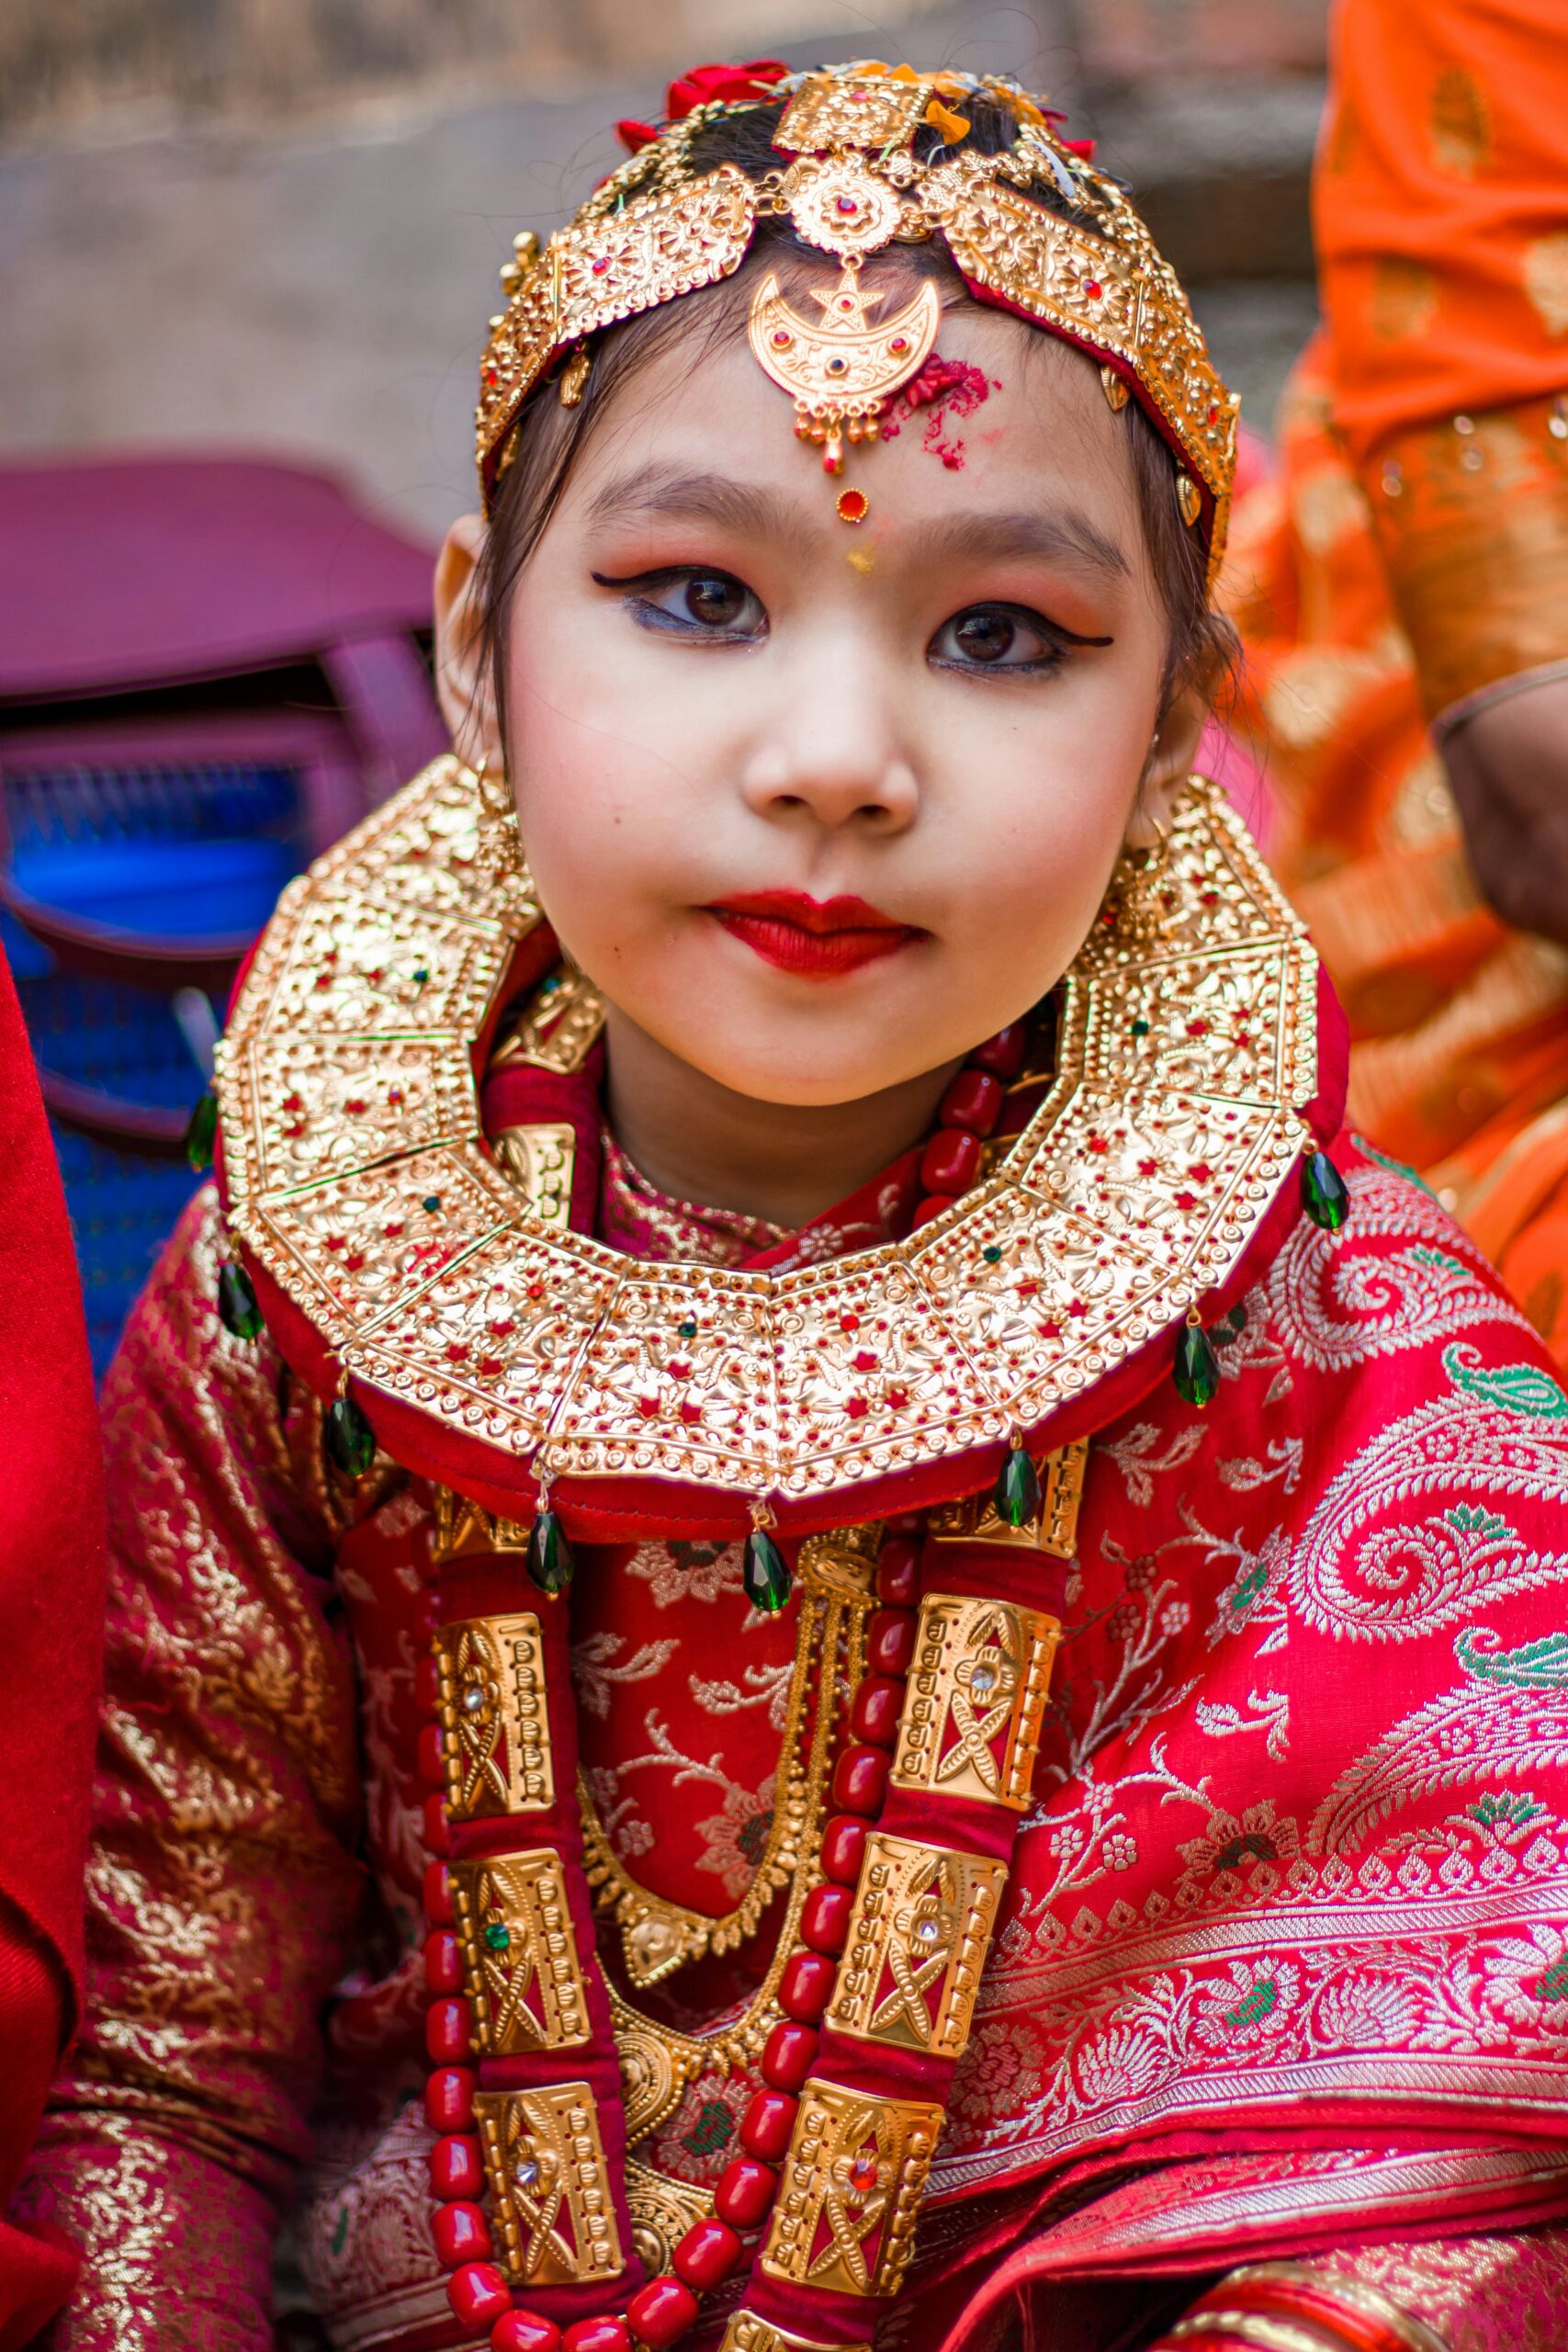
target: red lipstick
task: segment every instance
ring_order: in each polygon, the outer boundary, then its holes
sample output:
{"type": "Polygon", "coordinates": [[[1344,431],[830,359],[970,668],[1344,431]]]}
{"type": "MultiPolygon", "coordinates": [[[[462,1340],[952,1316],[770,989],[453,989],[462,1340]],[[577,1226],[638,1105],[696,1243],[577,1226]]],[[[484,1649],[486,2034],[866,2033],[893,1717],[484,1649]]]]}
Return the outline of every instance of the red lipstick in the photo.
{"type": "Polygon", "coordinates": [[[710,905],[707,910],[728,931],[776,967],[807,978],[833,978],[897,953],[926,935],[917,928],[900,923],[856,896],[839,896],[822,902],[797,892],[770,891],[738,895],[710,905]]]}

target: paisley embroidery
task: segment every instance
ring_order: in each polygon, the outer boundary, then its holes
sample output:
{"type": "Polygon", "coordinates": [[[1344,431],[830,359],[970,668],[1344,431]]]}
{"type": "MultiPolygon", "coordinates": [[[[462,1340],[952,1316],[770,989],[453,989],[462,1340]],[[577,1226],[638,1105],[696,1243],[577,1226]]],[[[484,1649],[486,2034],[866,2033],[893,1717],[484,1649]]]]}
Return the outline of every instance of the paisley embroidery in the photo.
{"type": "MultiPolygon", "coordinates": [[[[1438,1790],[1513,1777],[1568,1761],[1568,1677],[1556,1655],[1540,1681],[1480,1679],[1472,1661],[1477,1636],[1466,1634],[1456,1644],[1456,1653],[1472,1678],[1405,1717],[1340,1777],[1314,1818],[1308,1833],[1309,1849],[1327,1853],[1353,1853],[1378,1823],[1438,1790]]],[[[1481,1670],[1495,1674],[1499,1660],[1492,1659],[1481,1670]]],[[[1549,1644],[1527,1645],[1540,1651],[1549,1644]]]]}
{"type": "MultiPolygon", "coordinates": [[[[1503,1514],[1452,1502],[1454,1487],[1483,1491],[1499,1505],[1510,1498],[1561,1507],[1568,1492],[1568,1426],[1541,1419],[1521,1428],[1519,1411],[1462,1393],[1432,1401],[1380,1434],[1335,1480],[1311,1521],[1290,1566],[1292,1609],[1306,1624],[1354,1639],[1403,1641],[1429,1633],[1484,1602],[1568,1577],[1568,1553],[1527,1549],[1503,1514]],[[1416,1515],[1427,1498],[1438,1506],[1425,1519],[1416,1515]]],[[[1474,1352],[1452,1347],[1450,1359],[1474,1352]]]]}
{"type": "Polygon", "coordinates": [[[1568,1396],[1556,1380],[1540,1366],[1527,1364],[1483,1366],[1475,1348],[1457,1344],[1445,1351],[1442,1361],[1445,1373],[1463,1391],[1484,1401],[1535,1419],[1551,1421],[1568,1420],[1568,1396]]]}

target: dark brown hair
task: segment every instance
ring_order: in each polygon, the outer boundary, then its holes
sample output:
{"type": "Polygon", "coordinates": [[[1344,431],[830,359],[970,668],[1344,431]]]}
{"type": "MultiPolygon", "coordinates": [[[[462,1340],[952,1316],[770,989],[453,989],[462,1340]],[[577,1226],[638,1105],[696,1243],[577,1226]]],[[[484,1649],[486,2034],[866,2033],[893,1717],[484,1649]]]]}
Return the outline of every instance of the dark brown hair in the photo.
{"type": "MultiPolygon", "coordinates": [[[[819,276],[822,257],[795,236],[786,217],[763,215],[740,269],[721,283],[638,315],[597,337],[583,397],[570,409],[558,401],[557,371],[537,385],[521,413],[514,456],[498,486],[476,586],[481,652],[490,671],[502,741],[506,739],[505,648],[510,605],[518,577],[548,525],[581,455],[626,387],[675,342],[682,342],[691,366],[745,333],[751,271],[770,266],[787,282],[812,268],[819,276]]],[[[1237,645],[1231,624],[1208,605],[1205,550],[1197,532],[1181,522],[1176,493],[1177,458],[1135,400],[1121,412],[1151,572],[1168,619],[1168,649],[1159,707],[1194,684],[1213,699],[1235,670],[1237,645]]],[[[698,170],[733,163],[757,183],[780,165],[771,139],[784,108],[775,103],[717,120],[693,141],[692,161],[698,170]]],[[[948,310],[975,300],[938,240],[924,244],[894,246],[877,259],[939,284],[948,310]]],[[[1017,127],[1010,110],[984,98],[965,101],[972,127],[960,144],[990,154],[1011,143],[1017,127]]],[[[939,133],[925,129],[916,136],[923,147],[938,143],[939,133]]],[[[1051,208],[1067,214],[1065,199],[1051,208]]]]}

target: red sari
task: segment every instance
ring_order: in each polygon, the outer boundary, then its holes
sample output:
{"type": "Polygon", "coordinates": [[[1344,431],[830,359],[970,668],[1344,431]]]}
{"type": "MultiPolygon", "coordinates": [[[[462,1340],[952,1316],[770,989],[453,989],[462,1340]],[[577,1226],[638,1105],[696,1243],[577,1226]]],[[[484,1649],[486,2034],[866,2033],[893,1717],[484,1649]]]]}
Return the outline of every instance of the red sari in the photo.
{"type": "MultiPolygon", "coordinates": [[[[1135,1353],[1072,1408],[1092,1444],[1051,1716],[908,2279],[878,2343],[988,2346],[1010,2321],[1033,2343],[1112,2352],[1238,2258],[1288,2255],[1374,2279],[1445,2324],[1466,2352],[1546,2326],[1564,2277],[1554,2218],[1568,2213],[1562,2052],[1568,2023],[1568,1694],[1559,1589],[1568,1568],[1568,1396],[1466,1237],[1402,1171],[1341,1136],[1352,1219],[1331,1236],[1281,1191],[1212,1305],[1221,1396],[1202,1417],[1174,1392],[1166,1346],[1135,1353]]],[[[189,1211],[130,1328],[107,1395],[116,1517],[109,1714],[99,1799],[93,2006],[81,2059],[61,2082],[30,2195],[87,2255],[63,2346],[264,2352],[273,2230],[285,2205],[310,2305],[344,2352],[457,2345],[432,2244],[423,2081],[416,1679],[433,1506],[426,1464],[384,1456],[355,1489],[322,1468],[321,1405],[269,1340],[249,1351],[225,1337],[213,1308],[218,1211],[209,1193],[189,1211]]],[[[619,1863],[656,1895],[715,1915],[739,1899],[766,1849],[793,1622],[747,1611],[732,1535],[703,1533],[701,1493],[658,1526],[581,1545],[571,1600],[578,1728],[599,1820],[619,1863]]],[[[907,1170],[793,1238],[737,1231],[601,1165],[592,1065],[567,1080],[500,1070],[484,1092],[486,1133],[552,1120],[576,1131],[573,1218],[647,1257],[814,1261],[909,1220],[907,1170]]],[[[702,2073],[636,2152],[642,2226],[678,2232],[712,2193],[749,2086],[702,2073]]],[[[766,1961],[767,1928],[676,1996],[674,2025],[741,1996],[766,1961]]],[[[1342,1046],[1325,1015],[1315,1118],[1332,1130],[1342,1046]]],[[[690,2341],[710,2347],[723,2295],[690,2341]]],[[[1185,997],[1183,1035],[1208,1029],[1185,997]]]]}

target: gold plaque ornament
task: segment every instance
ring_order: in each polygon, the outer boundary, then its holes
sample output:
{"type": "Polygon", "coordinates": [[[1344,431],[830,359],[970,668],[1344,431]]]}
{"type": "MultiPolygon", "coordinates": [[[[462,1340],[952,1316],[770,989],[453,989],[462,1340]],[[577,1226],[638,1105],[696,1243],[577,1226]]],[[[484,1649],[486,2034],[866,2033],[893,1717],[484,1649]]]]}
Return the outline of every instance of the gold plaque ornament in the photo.
{"type": "Polygon", "coordinates": [[[513,1181],[525,1204],[529,1221],[558,1232],[569,1229],[576,1145],[575,1131],[569,1123],[538,1123],[498,1130],[491,1140],[498,1160],[513,1181]]]}
{"type": "Polygon", "coordinates": [[[954,2060],[967,2043],[986,1957],[1007,1877],[1005,1863],[873,1831],[868,1839],[834,2002],[827,2016],[829,2026],[859,2038],[954,2060]]]}
{"type": "Polygon", "coordinates": [[[652,1476],[700,1488],[703,1509],[772,1496],[786,1534],[795,1504],[852,1519],[856,1488],[896,1473],[943,1464],[953,1496],[980,1485],[964,1457],[1037,1429],[1164,1331],[1232,1275],[1311,1137],[1299,1110],[1315,1097],[1317,958],[1220,788],[1195,779],[1177,804],[1163,859],[1127,854],[1061,991],[1055,1083],[1027,1127],[969,1194],[906,1239],[783,1274],[632,1260],[590,1238],[533,1224],[481,1133],[473,1056],[538,916],[505,788],[446,758],[437,762],[288,887],[248,969],[217,1067],[227,1214],[236,1239],[348,1371],[374,1424],[380,1394],[440,1424],[450,1452],[471,1446],[473,1483],[522,1488],[547,1437],[556,1481],[595,1487],[597,1507],[614,1513],[615,1482],[652,1476]]]}
{"type": "Polygon", "coordinates": [[[785,301],[776,276],[764,277],[750,312],[751,348],[770,377],[796,401],[798,427],[837,472],[844,439],[876,439],[881,402],[915,374],[933,345],[941,300],[929,279],[913,299],[883,318],[884,297],[860,285],[862,262],[893,242],[941,241],[963,278],[1098,358],[1113,408],[1134,391],[1183,459],[1182,504],[1206,519],[1210,580],[1218,573],[1234,473],[1238,402],[1218,378],[1184,293],[1121,187],[1066,145],[1038,104],[1005,77],[927,76],[863,62],[795,78],[772,142],[785,163],[754,181],[729,162],[706,169],[695,158],[711,126],[770,100],[712,101],[665,130],[612,174],[546,246],[507,266],[508,304],[495,324],[481,366],[475,442],[485,505],[510,460],[525,401],[559,360],[561,397],[579,396],[595,335],[615,323],[732,276],[746,259],[760,221],[785,217],[799,239],[840,259],[839,281],[810,289],[821,321],[785,301]],[[959,145],[969,119],[937,96],[961,89],[1011,116],[1015,136],[998,153],[959,145]],[[928,124],[941,136],[916,143],[928,124]]]}
{"type": "Polygon", "coordinates": [[[869,2343],[831,2346],[796,2335],[752,2313],[741,2312],[731,2316],[719,2352],[874,2352],[869,2343]]]}
{"type": "Polygon", "coordinates": [[[625,2265],[592,2089],[584,2081],[522,2092],[478,2093],[474,2102],[498,2255],[513,2284],[532,2288],[615,2279],[625,2265]]]}
{"type": "Polygon", "coordinates": [[[448,1817],[457,1822],[549,1808],[555,1796],[538,1618],[529,1611],[458,1622],[440,1628],[435,1638],[448,1817]]]}
{"type": "Polygon", "coordinates": [[[1042,1490],[1042,1507],[1038,1518],[1018,1528],[1002,1518],[996,1506],[994,1488],[986,1488],[953,1504],[939,1506],[929,1515],[928,1532],[932,1542],[964,1544],[976,1542],[1044,1554],[1069,1561],[1076,1556],[1077,1522],[1089,1453],[1088,1440],[1048,1453],[1037,1465],[1042,1490]]]}
{"type": "Polygon", "coordinates": [[[484,2056],[502,2056],[586,2043],[592,2037],[586,1994],[576,1947],[562,1864],[552,1849],[511,1857],[454,1860],[448,1867],[455,1918],[478,2046],[484,2056]]]}
{"type": "Polygon", "coordinates": [[[803,2090],[780,2189],[760,2262],[762,2270],[785,2280],[852,2295],[884,2297],[897,2292],[911,2249],[921,2199],[944,2117],[938,2104],[873,2097],[820,2077],[810,2077],[803,2090]]]}
{"type": "Polygon", "coordinates": [[[998,1600],[933,1593],[923,1597],[892,1780],[895,1784],[1024,1810],[1030,1803],[1033,1767],[1060,1625],[1053,1616],[998,1600]]]}

